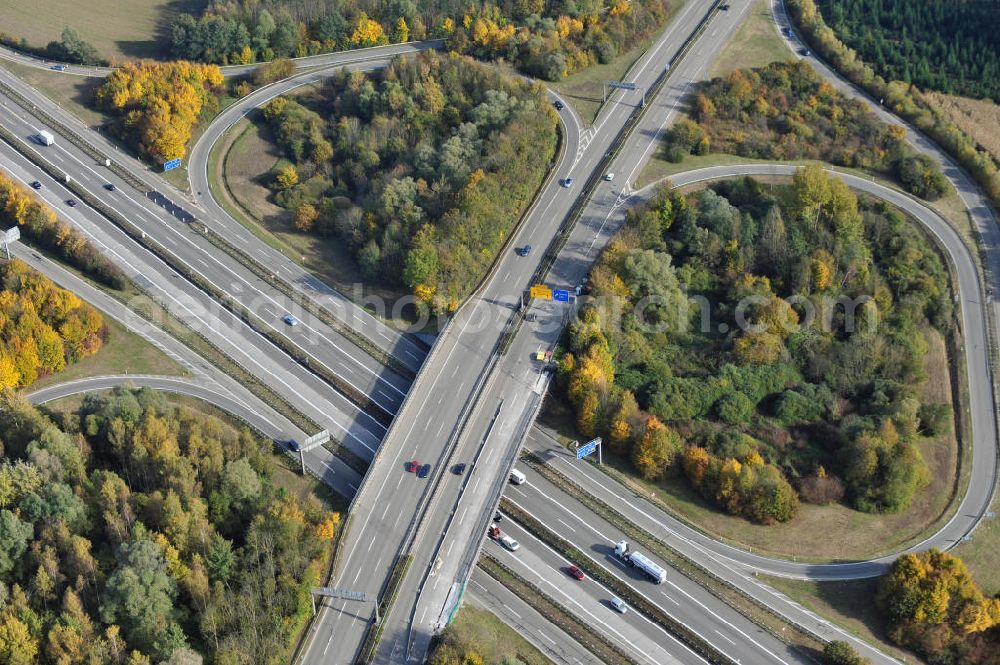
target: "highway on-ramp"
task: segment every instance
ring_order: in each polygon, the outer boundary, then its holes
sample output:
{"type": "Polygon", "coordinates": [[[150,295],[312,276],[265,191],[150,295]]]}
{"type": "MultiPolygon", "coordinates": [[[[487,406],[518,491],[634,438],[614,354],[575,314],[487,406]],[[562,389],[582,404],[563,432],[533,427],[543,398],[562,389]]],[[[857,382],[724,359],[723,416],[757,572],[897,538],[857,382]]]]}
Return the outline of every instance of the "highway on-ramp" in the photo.
{"type": "MultiPolygon", "coordinates": [[[[539,261],[538,252],[523,258],[512,251],[502,256],[479,290],[465,303],[442,334],[400,410],[351,509],[354,515],[339,576],[341,586],[374,595],[382,589],[398,557],[409,551],[413,557],[409,574],[402,580],[392,612],[386,617],[377,662],[419,662],[423,659],[447,598],[455,592],[451,580],[463,580],[470,570],[466,549],[480,539],[470,537],[490,503],[494,482],[502,475],[536,405],[546,382],[529,356],[535,341],[519,334],[508,353],[492,371],[495,347],[539,261]],[[404,472],[404,462],[414,459],[434,465],[434,487],[404,472]],[[467,482],[449,470],[452,463],[471,462],[481,449],[483,457],[467,482]],[[429,579],[430,567],[441,557],[441,572],[429,579]]],[[[555,169],[554,177],[585,183],[601,163],[627,119],[642,101],[639,92],[619,92],[612,97],[585,138],[588,146],[580,153],[567,141],[567,156],[555,169]]],[[[368,627],[370,615],[346,600],[326,603],[305,656],[306,662],[352,663],[368,627]]],[[[647,89],[664,71],[685,40],[710,10],[705,3],[689,2],[627,77],[647,89]]],[[[580,194],[553,181],[540,195],[512,242],[514,246],[546,247],[580,194]]],[[[746,8],[712,14],[704,34],[687,58],[706,60],[735,28],[746,8]]],[[[570,235],[567,248],[590,243],[595,230],[587,210],[570,235]]],[[[605,206],[615,203],[620,183],[601,183],[594,196],[605,206]]],[[[665,88],[678,97],[688,89],[687,76],[672,77],[665,88]]],[[[580,278],[590,262],[573,253],[572,268],[580,278]]],[[[559,333],[550,325],[544,335],[548,347],[559,333]]],[[[647,132],[642,124],[631,134],[647,132]]],[[[560,278],[555,284],[577,284],[560,278]]]]}

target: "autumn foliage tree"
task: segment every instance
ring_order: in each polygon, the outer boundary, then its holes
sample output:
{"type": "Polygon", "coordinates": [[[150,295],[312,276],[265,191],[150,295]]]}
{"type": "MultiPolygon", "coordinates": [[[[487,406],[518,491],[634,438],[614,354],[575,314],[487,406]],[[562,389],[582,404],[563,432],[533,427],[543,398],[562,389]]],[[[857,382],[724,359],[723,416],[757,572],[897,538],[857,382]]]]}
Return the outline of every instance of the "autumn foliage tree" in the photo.
{"type": "Polygon", "coordinates": [[[136,60],[113,71],[96,93],[96,100],[99,107],[119,116],[119,128],[123,136],[137,147],[140,153],[159,163],[184,156],[193,129],[204,110],[217,108],[216,90],[222,84],[223,76],[218,66],[181,61],[162,63],[136,60]]]}
{"type": "Polygon", "coordinates": [[[66,365],[94,354],[100,349],[102,341],[103,319],[99,312],[70,292],[59,288],[48,278],[34,271],[21,261],[16,259],[0,266],[0,341],[0,390],[30,385],[40,376],[61,372],[66,365]]]}
{"type": "Polygon", "coordinates": [[[309,615],[309,589],[319,583],[325,546],[337,531],[340,516],[311,496],[301,500],[278,486],[270,444],[190,408],[173,406],[154,391],[118,389],[106,396],[86,395],[79,409],[63,415],[61,428],[9,390],[0,394],[0,429],[5,457],[0,463],[0,580],[5,598],[0,610],[0,662],[30,664],[39,662],[113,665],[225,663],[279,664],[309,615]]]}
{"type": "Polygon", "coordinates": [[[864,102],[845,96],[827,82],[805,61],[772,63],[762,68],[736,70],[724,77],[717,77],[701,85],[695,99],[696,121],[686,120],[676,123],[666,135],[665,151],[669,159],[678,163],[688,154],[704,154],[711,150],[754,158],[782,160],[795,159],[817,159],[848,167],[871,169],[897,177],[908,191],[930,200],[940,197],[947,189],[947,182],[938,165],[928,158],[917,156],[904,140],[905,135],[897,127],[881,122],[864,102]]]}
{"type": "MultiPolygon", "coordinates": [[[[765,524],[793,519],[802,500],[821,505],[843,501],[864,512],[896,512],[908,506],[930,478],[917,444],[921,435],[946,429],[948,405],[920,404],[918,387],[926,378],[924,329],[947,332],[954,322],[947,275],[940,257],[900,213],[883,204],[860,200],[844,183],[815,165],[798,170],[791,184],[776,192],[751,179],[732,180],[686,196],[666,187],[646,205],[630,212],[624,228],[611,240],[593,269],[558,365],[557,378],[576,414],[580,436],[604,436],[609,451],[630,459],[637,472],[650,481],[679,473],[708,501],[726,512],[765,524]]],[[[752,94],[749,83],[740,94],[752,94]]]]}
{"type": "Polygon", "coordinates": [[[340,71],[314,98],[277,98],[266,105],[263,113],[286,158],[273,174],[274,201],[296,215],[296,229],[336,238],[336,242],[348,245],[364,277],[390,286],[410,289],[421,303],[439,313],[449,313],[472,290],[504,242],[546,172],[555,148],[555,119],[539,87],[464,57],[442,55],[429,51],[415,57],[396,59],[385,69],[374,73],[340,71]],[[304,224],[298,214],[306,204],[318,213],[311,224],[304,224]]]}
{"type": "Polygon", "coordinates": [[[25,188],[0,172],[0,221],[6,229],[17,225],[25,237],[29,238],[41,247],[54,253],[71,265],[113,288],[122,289],[126,284],[126,278],[117,266],[97,251],[84,234],[71,226],[58,220],[54,212],[25,188]]]}
{"type": "Polygon", "coordinates": [[[960,662],[972,665],[992,663],[1000,646],[1000,634],[994,628],[1000,624],[1000,599],[985,597],[974,581],[965,564],[955,555],[932,549],[926,553],[902,555],[879,582],[878,603],[888,617],[890,638],[898,644],[915,650],[934,664],[960,662]]]}

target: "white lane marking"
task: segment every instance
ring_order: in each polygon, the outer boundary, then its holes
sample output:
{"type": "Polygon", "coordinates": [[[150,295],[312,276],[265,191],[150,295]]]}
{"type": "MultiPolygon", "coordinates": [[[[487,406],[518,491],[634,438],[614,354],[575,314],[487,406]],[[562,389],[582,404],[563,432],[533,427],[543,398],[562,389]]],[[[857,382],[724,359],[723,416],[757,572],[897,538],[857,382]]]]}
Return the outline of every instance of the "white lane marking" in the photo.
{"type": "MultiPolygon", "coordinates": [[[[278,307],[282,306],[275,298],[257,288],[253,284],[196,243],[186,234],[182,233],[173,227],[172,223],[155,224],[156,229],[161,229],[181,239],[195,251],[206,256],[221,268],[248,288],[278,307]]],[[[325,342],[329,344],[363,370],[369,373],[375,381],[385,383],[402,396],[406,393],[385,378],[339,346],[321,331],[316,329],[304,321],[303,326],[315,333],[325,342]]],[[[100,180],[101,176],[92,168],[80,160],[61,144],[57,142],[56,147],[66,155],[100,180]]],[[[125,199],[154,217],[154,221],[162,219],[139,199],[127,195],[125,199]]],[[[267,325],[295,343],[284,331],[272,325],[265,319],[251,312],[267,325]]],[[[363,390],[348,379],[340,378],[357,390],[363,390]]],[[[194,258],[208,270],[208,264],[198,256],[194,258]]],[[[113,210],[127,219],[130,217],[105,202],[113,210]]],[[[37,128],[29,123],[24,123],[37,132],[37,128]]],[[[212,282],[206,275],[197,272],[203,278],[212,282]]],[[[178,256],[179,261],[190,264],[178,256]]],[[[316,357],[322,365],[327,363],[316,357]]],[[[295,345],[306,352],[299,344],[295,345]]]]}
{"type": "MultiPolygon", "coordinates": [[[[168,290],[163,288],[120,254],[83,226],[75,215],[83,215],[76,210],[71,214],[50,204],[59,214],[73,222],[75,226],[91,240],[117,259],[120,263],[148,281],[149,287],[157,291],[201,325],[202,330],[219,330],[193,311],[186,303],[179,300],[168,290]]],[[[233,351],[243,357],[260,371],[271,377],[299,399],[312,403],[289,383],[259,362],[254,355],[247,352],[243,347],[229,339],[224,334],[217,337],[229,345],[233,351]]],[[[351,431],[336,420],[330,421],[374,454],[375,450],[351,431]]],[[[149,263],[162,265],[169,272],[173,272],[163,261],[144,248],[139,247],[136,253],[150,254],[149,263]]],[[[233,315],[232,320],[237,326],[242,325],[254,336],[266,341],[264,337],[242,322],[233,315]]],[[[28,182],[8,169],[12,177],[29,187],[28,182]]],[[[221,319],[216,319],[223,329],[233,329],[221,319]]]]}

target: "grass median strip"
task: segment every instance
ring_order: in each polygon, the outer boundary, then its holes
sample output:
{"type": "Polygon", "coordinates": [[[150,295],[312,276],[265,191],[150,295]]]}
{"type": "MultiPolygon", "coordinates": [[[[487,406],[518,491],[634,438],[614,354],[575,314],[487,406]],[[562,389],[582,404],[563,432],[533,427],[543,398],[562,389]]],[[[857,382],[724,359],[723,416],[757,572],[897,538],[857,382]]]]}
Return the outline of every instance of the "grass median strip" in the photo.
{"type": "Polygon", "coordinates": [[[675,619],[634,589],[628,584],[595,563],[593,559],[553,532],[539,521],[504,497],[501,501],[501,510],[525,528],[536,537],[576,565],[592,578],[626,601],[631,606],[712,663],[733,664],[735,662],[723,654],[694,631],[675,619]]]}
{"type": "Polygon", "coordinates": [[[100,201],[74,179],[66,183],[66,174],[36,154],[24,148],[16,138],[4,129],[0,128],[0,136],[25,157],[35,163],[53,178],[62,182],[86,204],[97,211],[127,235],[218,303],[252,329],[343,395],[349,400],[384,425],[389,425],[393,416],[360,390],[355,388],[321,364],[310,362],[310,355],[272,328],[263,325],[251,311],[216,287],[130,221],[100,201]]]}
{"type": "Polygon", "coordinates": [[[809,652],[822,651],[824,643],[797,625],[788,621],[741,589],[718,577],[697,562],[687,557],[640,527],[612,507],[588,493],[558,471],[540,462],[535,455],[529,453],[522,456],[522,461],[587,508],[620,530],[640,548],[649,551],[732,607],[748,619],[782,642],[809,652]]]}
{"type": "Polygon", "coordinates": [[[415,379],[415,372],[401,362],[396,357],[380,348],[368,338],[332,315],[329,310],[314,301],[277,276],[244,251],[230,243],[220,234],[211,232],[204,224],[196,225],[196,229],[214,245],[235,259],[258,277],[277,289],[303,309],[316,317],[381,364],[410,380],[415,379]]]}
{"type": "Polygon", "coordinates": [[[631,658],[622,650],[571,612],[542,592],[534,585],[494,558],[489,552],[484,552],[478,563],[481,568],[553,624],[569,635],[607,665],[637,665],[637,661],[631,658]]]}

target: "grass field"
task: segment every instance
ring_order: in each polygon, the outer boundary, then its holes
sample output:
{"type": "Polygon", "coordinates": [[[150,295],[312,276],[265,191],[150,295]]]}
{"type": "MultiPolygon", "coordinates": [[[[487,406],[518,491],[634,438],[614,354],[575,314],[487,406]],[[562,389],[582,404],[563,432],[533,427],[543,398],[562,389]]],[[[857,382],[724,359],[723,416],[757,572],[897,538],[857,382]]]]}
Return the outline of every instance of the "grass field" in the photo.
{"type": "Polygon", "coordinates": [[[181,12],[200,12],[207,4],[206,0],[86,0],[6,0],[3,4],[3,21],[0,30],[12,36],[26,39],[31,46],[42,47],[51,41],[58,41],[63,29],[68,26],[74,28],[84,40],[92,44],[103,58],[110,60],[166,57],[168,48],[171,21],[181,12]]]}
{"type": "Polygon", "coordinates": [[[731,39],[727,42],[722,51],[709,70],[709,78],[724,75],[736,69],[763,66],[775,61],[783,61],[793,57],[779,35],[772,19],[769,0],[753,0],[753,4],[747,17],[731,39]]]}
{"type": "Polygon", "coordinates": [[[551,661],[525,639],[490,612],[464,603],[453,621],[441,634],[440,641],[430,656],[429,661],[433,662],[434,654],[441,649],[453,651],[460,656],[472,651],[478,653],[486,665],[500,665],[505,662],[520,662],[526,665],[550,665],[551,661]],[[518,659],[513,661],[505,659],[518,659]]]}
{"type": "Polygon", "coordinates": [[[181,366],[147,341],[106,316],[107,334],[101,349],[98,353],[83,360],[68,366],[63,372],[45,377],[32,384],[28,389],[33,391],[48,386],[88,377],[129,373],[136,374],[181,375],[186,373],[181,366]]]}
{"type": "MultiPolygon", "coordinates": [[[[1000,521],[995,517],[987,517],[974,532],[970,541],[959,544],[951,551],[965,562],[985,595],[993,597],[1000,593],[1000,521]]],[[[995,515],[1000,511],[1000,497],[996,497],[990,509],[995,515]]]]}

